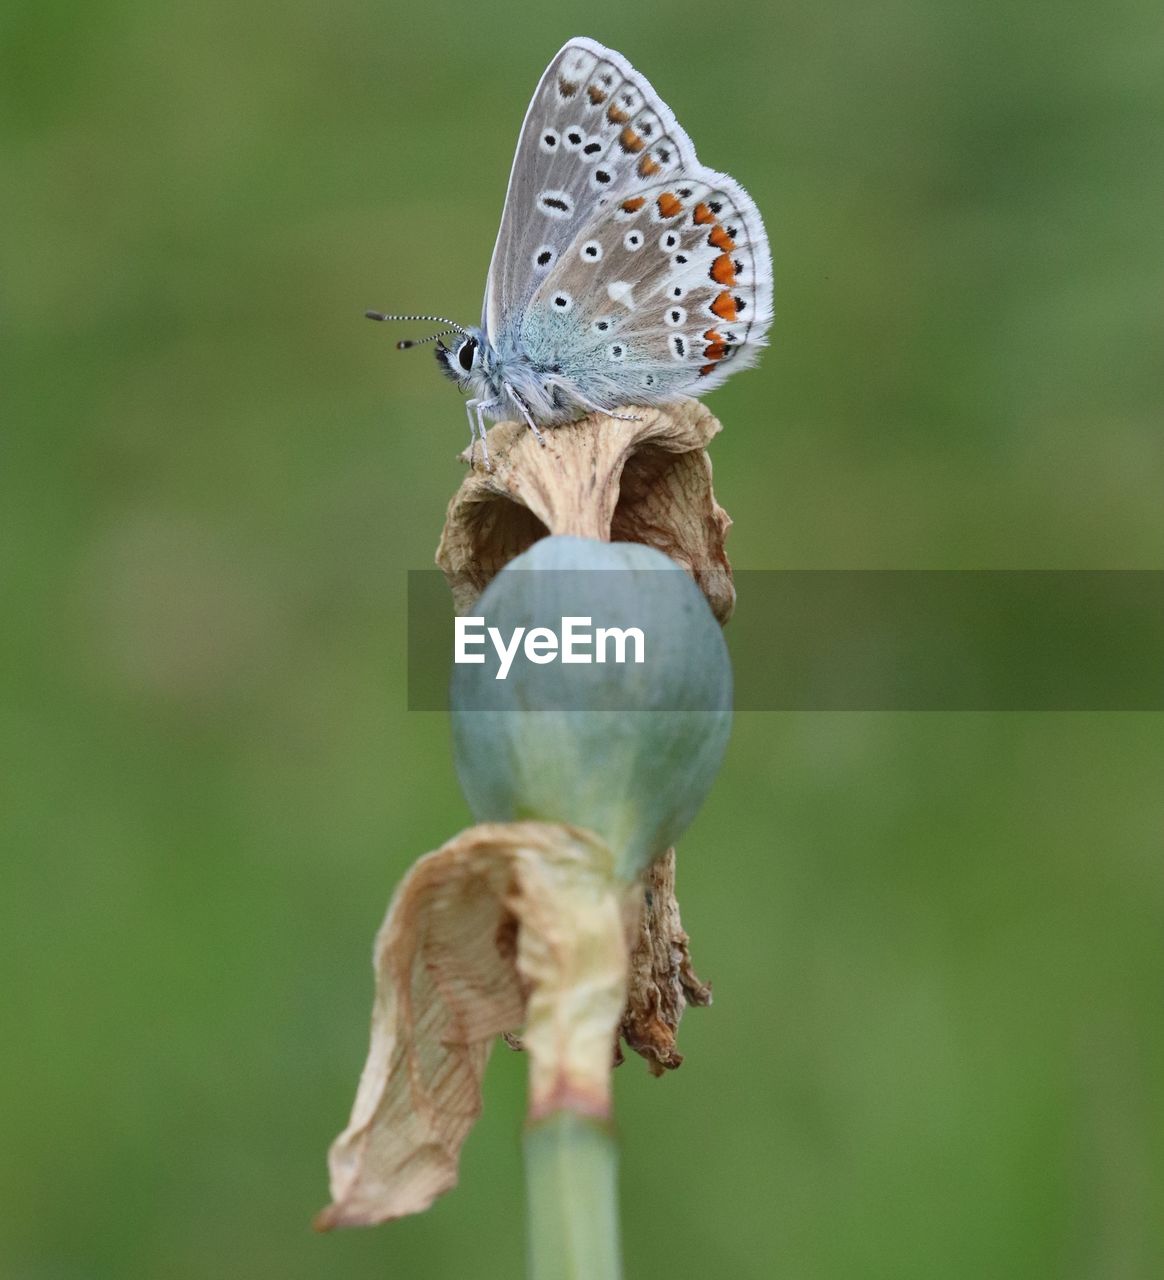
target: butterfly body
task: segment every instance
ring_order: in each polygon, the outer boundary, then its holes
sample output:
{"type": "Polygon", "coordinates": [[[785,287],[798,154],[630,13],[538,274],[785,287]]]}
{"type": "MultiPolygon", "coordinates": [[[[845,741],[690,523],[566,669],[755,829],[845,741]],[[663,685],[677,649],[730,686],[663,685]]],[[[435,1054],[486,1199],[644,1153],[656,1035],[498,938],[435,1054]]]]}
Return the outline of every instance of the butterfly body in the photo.
{"type": "Polygon", "coordinates": [[[461,328],[457,344],[436,349],[443,370],[469,394],[470,425],[485,443],[483,419],[524,419],[533,430],[560,425],[593,411],[636,405],[658,405],[711,390],[735,370],[752,363],[765,342],[772,315],[772,270],[766,233],[755,204],[735,179],[702,166],[687,135],[650,85],[621,55],[581,36],[568,42],[543,73],[522,127],[488,279],[481,327],[461,328]]]}
{"type": "Polygon", "coordinates": [[[523,345],[511,339],[502,346],[492,346],[483,328],[467,327],[464,338],[453,350],[439,344],[436,354],[444,372],[472,397],[471,402],[486,405],[482,412],[494,420],[522,418],[524,409],[539,426],[552,426],[574,420],[587,410],[581,402],[572,402],[570,391],[573,381],[563,367],[557,343],[551,335],[539,342],[532,325],[526,341],[523,345]]]}

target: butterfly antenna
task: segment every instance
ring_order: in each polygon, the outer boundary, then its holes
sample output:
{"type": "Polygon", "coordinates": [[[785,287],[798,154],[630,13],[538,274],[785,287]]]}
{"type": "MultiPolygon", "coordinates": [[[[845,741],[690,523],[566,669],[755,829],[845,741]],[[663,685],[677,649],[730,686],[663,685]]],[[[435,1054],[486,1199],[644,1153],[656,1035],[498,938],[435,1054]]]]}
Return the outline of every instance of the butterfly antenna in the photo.
{"type": "Polygon", "coordinates": [[[430,342],[453,333],[468,334],[466,329],[447,318],[430,315],[407,315],[387,314],[370,310],[364,313],[367,318],[377,321],[430,322],[440,323],[448,327],[439,332],[418,340],[401,340],[396,345],[398,350],[404,350],[430,342]]]}
{"type": "Polygon", "coordinates": [[[413,340],[401,340],[396,343],[396,349],[401,350],[409,349],[435,341],[451,334],[456,331],[447,329],[421,339],[413,340]]]}

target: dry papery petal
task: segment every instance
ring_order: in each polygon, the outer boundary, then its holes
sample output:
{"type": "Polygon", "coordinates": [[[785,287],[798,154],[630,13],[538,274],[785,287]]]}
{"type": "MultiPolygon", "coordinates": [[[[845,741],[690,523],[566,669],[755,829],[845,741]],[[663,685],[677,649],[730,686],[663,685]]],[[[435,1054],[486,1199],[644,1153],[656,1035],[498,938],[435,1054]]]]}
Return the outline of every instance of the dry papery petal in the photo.
{"type": "Polygon", "coordinates": [[[641,905],[642,887],[615,879],[611,852],[594,834],[556,823],[478,824],[418,861],[396,891],[375,945],[376,988],[370,1048],[349,1124],[328,1155],[333,1203],[316,1219],[318,1228],[373,1224],[423,1210],[456,1182],[460,1149],[481,1108],[481,1082],[494,1037],[526,1024],[523,1040],[531,1056],[531,1115],[565,1107],[597,1116],[609,1115],[611,1047],[626,1001],[627,963],[641,905]]]}
{"type": "Polygon", "coordinates": [[[675,891],[675,852],[673,848],[653,862],[644,873],[645,899],[630,965],[627,1002],[619,1032],[630,1048],[644,1058],[654,1076],[678,1067],[684,1061],[676,1046],[677,1030],[686,1007],[712,1004],[712,988],[695,974],[689,952],[689,937],[682,927],[675,891]]]}
{"type": "Polygon", "coordinates": [[[450,503],[436,560],[450,581],[458,613],[468,613],[483,589],[501,568],[546,534],[564,534],[607,541],[638,542],[656,547],[693,575],[722,625],[734,607],[734,590],[724,542],[731,520],[715,499],[707,445],[722,426],[702,403],[690,399],[661,409],[636,406],[618,410],[633,422],[596,413],[574,424],[544,429],[544,449],[524,423],[500,422],[487,435],[493,470],[473,468],[450,503]]]}

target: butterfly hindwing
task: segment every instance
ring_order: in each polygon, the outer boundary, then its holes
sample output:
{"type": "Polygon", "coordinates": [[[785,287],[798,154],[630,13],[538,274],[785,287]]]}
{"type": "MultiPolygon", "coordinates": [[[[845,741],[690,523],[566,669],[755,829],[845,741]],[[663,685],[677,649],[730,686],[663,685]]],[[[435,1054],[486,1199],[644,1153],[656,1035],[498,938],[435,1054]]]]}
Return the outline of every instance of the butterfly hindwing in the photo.
{"type": "Polygon", "coordinates": [[[734,194],[726,190],[721,179],[691,178],[681,171],[667,182],[645,185],[601,212],[594,226],[584,226],[550,275],[533,295],[527,307],[525,345],[534,357],[557,350],[565,375],[578,382],[590,398],[603,399],[585,386],[589,379],[616,381],[624,401],[661,399],[680,394],[700,394],[718,384],[733,370],[751,362],[762,345],[770,317],[770,284],[761,273],[767,258],[757,259],[756,241],[734,194]],[[563,313],[560,324],[573,326],[570,335],[553,323],[554,312],[563,313]]]}

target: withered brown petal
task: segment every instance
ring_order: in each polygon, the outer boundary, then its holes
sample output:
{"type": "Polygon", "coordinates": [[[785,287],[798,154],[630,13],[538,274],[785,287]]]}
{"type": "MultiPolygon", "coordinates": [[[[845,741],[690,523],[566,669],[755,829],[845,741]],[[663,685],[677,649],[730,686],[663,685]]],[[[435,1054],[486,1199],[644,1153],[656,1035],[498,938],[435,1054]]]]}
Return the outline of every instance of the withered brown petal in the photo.
{"type": "Polygon", "coordinates": [[[332,1202],[317,1218],[318,1229],[379,1223],[423,1210],[456,1183],[460,1149],[481,1108],[481,1080],[494,1038],[525,1023],[524,1042],[531,1055],[531,1114],[563,1105],[601,1115],[609,1110],[609,1046],[625,1004],[628,940],[636,927],[642,886],[615,880],[611,851],[593,834],[559,824],[523,822],[474,826],[417,862],[398,888],[377,938],[374,956],[376,986],[370,1047],[349,1124],[329,1150],[332,1202]]]}
{"type": "Polygon", "coordinates": [[[436,559],[450,583],[458,613],[467,613],[495,573],[547,533],[648,544],[663,552],[694,576],[720,624],[727,622],[734,606],[734,586],[724,544],[730,520],[713,493],[711,463],[705,448],[722,426],[701,402],[690,400],[659,408],[632,406],[617,411],[636,418],[631,422],[596,413],[573,424],[546,429],[543,449],[524,423],[499,422],[489,433],[488,444],[494,470],[471,470],[450,503],[436,559]]]}

